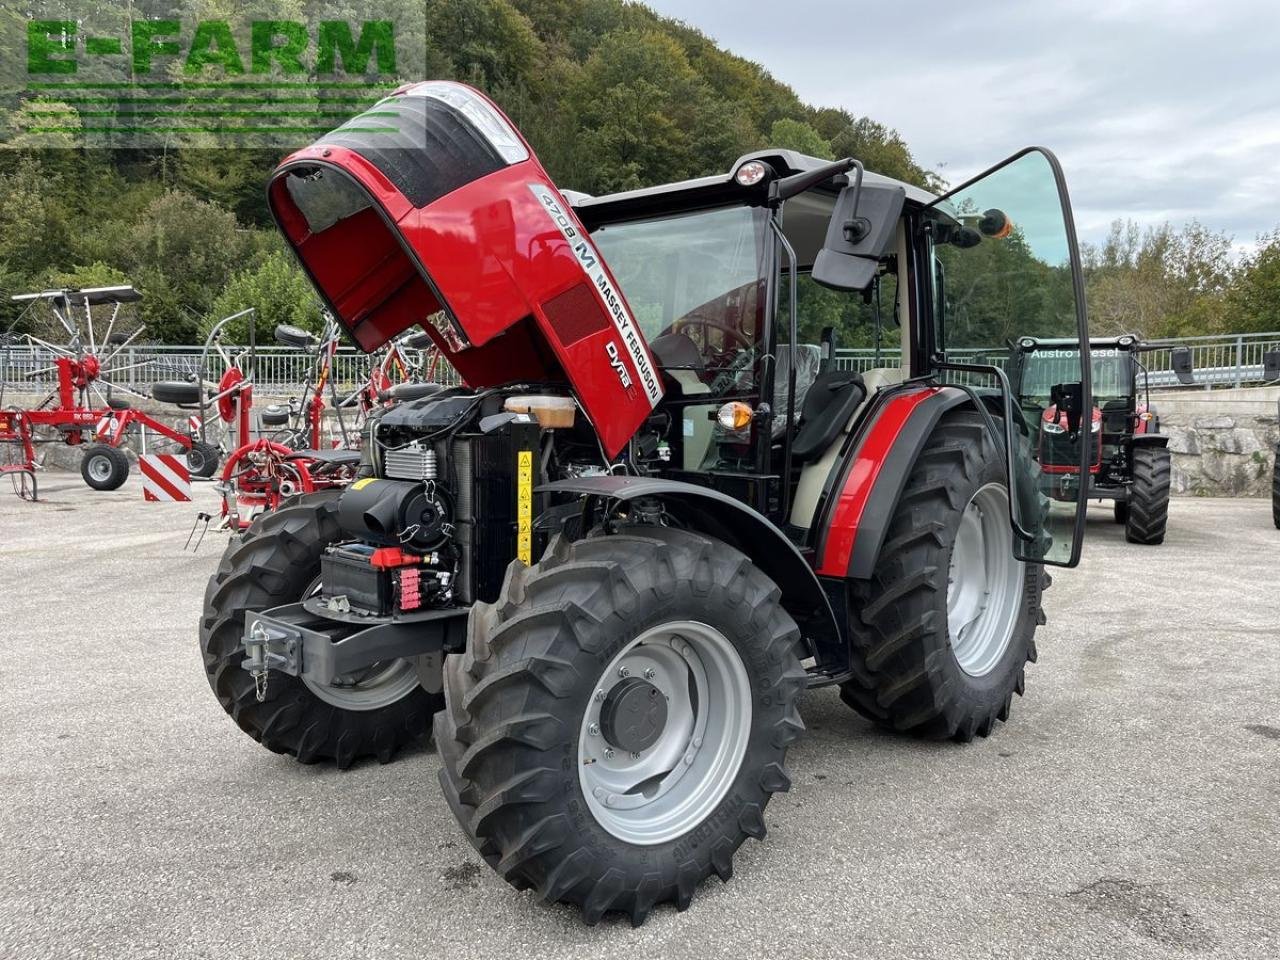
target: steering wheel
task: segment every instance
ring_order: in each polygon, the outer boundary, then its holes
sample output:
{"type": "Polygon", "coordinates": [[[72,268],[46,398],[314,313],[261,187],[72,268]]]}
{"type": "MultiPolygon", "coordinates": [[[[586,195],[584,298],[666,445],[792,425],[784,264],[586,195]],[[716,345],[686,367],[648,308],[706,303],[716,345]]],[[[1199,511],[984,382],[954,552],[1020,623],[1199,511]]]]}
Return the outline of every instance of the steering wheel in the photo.
{"type": "MultiPolygon", "coordinates": [[[[673,322],[669,331],[676,333],[687,333],[688,327],[701,327],[708,330],[717,330],[724,334],[728,339],[735,341],[739,349],[750,350],[753,346],[752,340],[736,328],[721,321],[699,316],[690,316],[673,322]]],[[[704,336],[704,344],[708,343],[704,336]]]]}

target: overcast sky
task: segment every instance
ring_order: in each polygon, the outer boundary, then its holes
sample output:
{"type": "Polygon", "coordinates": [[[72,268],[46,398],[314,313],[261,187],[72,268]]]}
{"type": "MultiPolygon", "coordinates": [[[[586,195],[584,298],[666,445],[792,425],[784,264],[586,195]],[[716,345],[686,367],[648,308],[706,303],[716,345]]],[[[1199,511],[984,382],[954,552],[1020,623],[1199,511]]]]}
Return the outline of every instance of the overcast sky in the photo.
{"type": "Polygon", "coordinates": [[[760,63],[809,103],[842,107],[899,129],[919,162],[957,183],[1024,145],[1035,143],[1054,148],[1065,168],[1081,235],[1096,240],[1114,218],[1180,225],[1192,219],[1232,234],[1240,247],[1250,247],[1256,234],[1280,227],[1280,5],[1273,0],[1109,0],[1089,3],[1064,0],[982,0],[968,4],[922,0],[868,3],[861,0],[792,0],[784,4],[745,0],[646,0],[655,10],[690,23],[734,53],[760,63]]]}

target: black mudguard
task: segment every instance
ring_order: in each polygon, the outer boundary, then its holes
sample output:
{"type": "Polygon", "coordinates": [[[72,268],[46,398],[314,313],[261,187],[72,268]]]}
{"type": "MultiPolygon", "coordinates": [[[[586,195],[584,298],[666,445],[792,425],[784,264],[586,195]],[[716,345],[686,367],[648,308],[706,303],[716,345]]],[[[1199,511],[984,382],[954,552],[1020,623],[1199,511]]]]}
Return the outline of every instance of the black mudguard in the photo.
{"type": "Polygon", "coordinates": [[[748,556],[781,589],[783,606],[797,621],[819,660],[826,662],[834,650],[844,650],[844,629],[839,625],[829,599],[810,564],[781,529],[752,508],[716,490],[679,481],[643,477],[599,476],[562,480],[539,486],[538,492],[587,496],[626,501],[648,496],[662,502],[667,512],[686,527],[727,542],[748,556]]]}

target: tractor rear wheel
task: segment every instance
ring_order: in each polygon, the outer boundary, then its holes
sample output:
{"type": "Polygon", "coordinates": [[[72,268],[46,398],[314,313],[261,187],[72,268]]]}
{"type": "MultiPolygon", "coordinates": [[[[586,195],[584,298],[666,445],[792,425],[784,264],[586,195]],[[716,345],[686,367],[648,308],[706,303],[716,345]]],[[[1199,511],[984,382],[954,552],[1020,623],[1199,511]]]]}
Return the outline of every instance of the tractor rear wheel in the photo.
{"type": "Polygon", "coordinates": [[[332,759],[340,769],[367,755],[388,763],[400,748],[425,736],[442,699],[421,688],[413,661],[399,659],[376,665],[348,683],[319,687],[306,680],[273,671],[268,674],[265,700],[258,702],[254,680],[241,664],[245,656],[241,643],[247,614],[302,600],[318,583],[321,556],[326,546],[343,538],[337,524],[337,489],[294,498],[274,512],[259,517],[242,537],[231,541],[207,587],[199,639],[208,679],[220,704],[243,730],[273,752],[290,754],[305,763],[332,759]]]}
{"type": "Polygon", "coordinates": [[[117,489],[125,483],[130,469],[129,461],[124,451],[105,444],[92,444],[85,448],[80,467],[82,477],[88,486],[94,489],[107,491],[117,489]]]}
{"type": "Polygon", "coordinates": [[[1166,447],[1140,446],[1132,450],[1132,480],[1129,491],[1128,510],[1125,534],[1128,542],[1155,546],[1165,541],[1171,486],[1171,454],[1166,447]]]}
{"type": "Polygon", "coordinates": [[[1280,442],[1276,446],[1273,464],[1271,495],[1273,522],[1276,528],[1280,530],[1280,442]]]}
{"type": "Polygon", "coordinates": [[[215,445],[200,441],[193,441],[185,456],[188,469],[192,477],[207,478],[212,477],[218,468],[221,454],[219,448],[215,445]]]}
{"type": "Polygon", "coordinates": [[[787,748],[804,730],[796,705],[808,679],[801,665],[799,628],[780,605],[780,591],[746,556],[722,542],[695,533],[659,526],[644,526],[570,542],[557,536],[536,566],[511,565],[497,603],[473,606],[466,654],[447,657],[444,669],[445,710],[436,716],[435,737],[444,764],[439,777],[447,800],[469,839],[490,866],[517,888],[535,888],[545,901],[577,904],[592,925],[610,910],[625,912],[638,925],[656,904],[673,901],[684,910],[699,883],[713,872],[727,882],[735,852],[747,837],[765,837],[763,811],[772,793],[790,787],[783,764],[787,748]]]}
{"type": "Polygon", "coordinates": [[[1004,458],[977,411],[965,410],[945,414],[922,451],[901,494],[871,580],[855,584],[851,632],[854,679],[841,685],[842,699],[861,714],[882,725],[925,738],[966,741],[990,734],[997,720],[1007,721],[1013,695],[1024,693],[1024,665],[1036,659],[1034,635],[1040,616],[1040,598],[1045,579],[1041,566],[1014,559],[1004,458]]]}

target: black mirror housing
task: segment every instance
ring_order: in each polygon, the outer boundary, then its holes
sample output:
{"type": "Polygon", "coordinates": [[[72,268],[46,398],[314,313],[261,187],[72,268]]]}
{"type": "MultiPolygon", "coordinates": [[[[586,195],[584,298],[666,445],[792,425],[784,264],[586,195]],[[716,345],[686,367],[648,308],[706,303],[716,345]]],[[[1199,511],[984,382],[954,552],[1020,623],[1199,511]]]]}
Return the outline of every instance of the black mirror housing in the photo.
{"type": "Polygon", "coordinates": [[[833,209],[823,247],[816,257],[812,270],[812,280],[828,288],[850,291],[866,289],[878,273],[880,259],[891,251],[905,200],[905,189],[895,186],[873,186],[864,183],[860,188],[856,182],[843,188],[833,209]]]}
{"type": "Polygon", "coordinates": [[[1194,376],[1191,349],[1186,346],[1174,348],[1171,352],[1171,363],[1176,376],[1182,385],[1194,385],[1194,376]]]}

